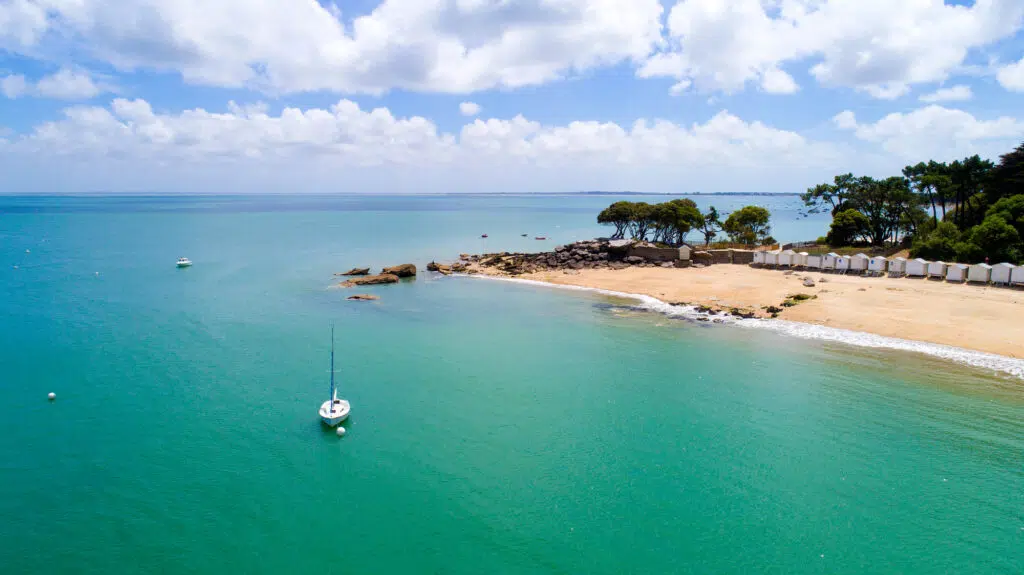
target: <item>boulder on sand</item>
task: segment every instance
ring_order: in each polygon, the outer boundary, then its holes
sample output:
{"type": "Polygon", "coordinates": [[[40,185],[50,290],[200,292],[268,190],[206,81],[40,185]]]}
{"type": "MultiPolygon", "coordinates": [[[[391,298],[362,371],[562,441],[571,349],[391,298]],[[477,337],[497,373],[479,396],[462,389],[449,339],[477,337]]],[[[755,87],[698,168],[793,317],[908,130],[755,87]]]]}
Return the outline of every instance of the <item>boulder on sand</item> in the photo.
{"type": "Polygon", "coordinates": [[[348,297],[347,300],[362,301],[369,301],[380,300],[379,296],[368,294],[357,294],[348,297]]]}
{"type": "Polygon", "coordinates": [[[364,276],[369,274],[370,268],[353,268],[349,270],[350,271],[334,275],[343,276],[364,276]]]}
{"type": "Polygon", "coordinates": [[[402,278],[412,277],[416,276],[417,270],[414,264],[403,264],[398,266],[388,267],[383,269],[380,275],[393,275],[402,278]]]}
{"type": "Polygon", "coordinates": [[[372,285],[398,283],[399,279],[398,275],[384,273],[384,274],[355,277],[340,283],[340,287],[350,287],[364,285],[372,285]]]}

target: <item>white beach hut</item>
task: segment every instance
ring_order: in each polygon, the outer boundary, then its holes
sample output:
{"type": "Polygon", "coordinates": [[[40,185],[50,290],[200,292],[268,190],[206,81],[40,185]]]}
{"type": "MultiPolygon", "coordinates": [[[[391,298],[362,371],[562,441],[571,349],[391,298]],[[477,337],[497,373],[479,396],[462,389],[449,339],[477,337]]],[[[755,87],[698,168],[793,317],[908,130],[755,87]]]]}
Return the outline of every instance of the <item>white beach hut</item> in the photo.
{"type": "Polygon", "coordinates": [[[966,280],[970,266],[963,264],[955,263],[947,265],[946,281],[953,282],[962,283],[966,280]]]}
{"type": "Polygon", "coordinates": [[[822,269],[832,271],[837,269],[837,260],[839,256],[835,252],[831,252],[822,257],[822,269]]]}
{"type": "Polygon", "coordinates": [[[969,266],[968,275],[968,281],[974,283],[983,283],[988,284],[991,280],[992,270],[992,266],[984,263],[980,263],[969,266]]]}
{"type": "Polygon", "coordinates": [[[764,253],[764,264],[767,266],[774,266],[778,265],[779,261],[779,252],[770,251],[764,253]]]}
{"type": "Polygon", "coordinates": [[[795,265],[795,259],[797,255],[795,251],[789,249],[783,251],[778,254],[778,265],[781,267],[789,267],[795,265]]]}
{"type": "Polygon", "coordinates": [[[850,270],[851,266],[851,257],[843,255],[838,255],[840,256],[836,256],[835,263],[835,267],[836,271],[842,274],[846,273],[850,270]]]}
{"type": "Polygon", "coordinates": [[[890,277],[901,277],[906,274],[907,259],[901,257],[897,257],[888,261],[888,271],[890,277]]]}
{"type": "Polygon", "coordinates": [[[930,278],[945,278],[948,266],[945,262],[938,261],[928,263],[928,269],[927,276],[930,278]]]}
{"type": "Polygon", "coordinates": [[[1008,285],[1010,284],[1013,270],[1017,267],[1009,263],[1000,263],[993,266],[991,273],[991,280],[993,284],[1008,285]]]}
{"type": "Polygon", "coordinates": [[[850,267],[851,271],[863,272],[868,270],[869,261],[869,257],[862,253],[858,253],[850,258],[850,267]]]}
{"type": "Polygon", "coordinates": [[[868,263],[868,270],[875,275],[881,275],[888,271],[889,264],[889,260],[882,256],[871,257],[868,263]]]}
{"type": "Polygon", "coordinates": [[[806,264],[805,264],[808,269],[822,269],[823,265],[822,264],[823,256],[817,255],[808,255],[806,259],[806,264]]]}
{"type": "Polygon", "coordinates": [[[921,258],[915,258],[917,259],[906,261],[906,275],[912,277],[926,277],[928,274],[928,270],[930,262],[921,258]]]}
{"type": "Polygon", "coordinates": [[[1024,266],[1016,266],[1011,272],[1011,278],[1010,283],[1015,286],[1018,285],[1024,285],[1024,266]]]}
{"type": "Polygon", "coordinates": [[[753,265],[758,266],[763,265],[765,261],[765,252],[761,251],[755,251],[753,255],[753,265]]]}
{"type": "Polygon", "coordinates": [[[794,261],[794,266],[802,267],[806,267],[808,262],[809,254],[806,252],[800,252],[795,255],[794,261]]]}

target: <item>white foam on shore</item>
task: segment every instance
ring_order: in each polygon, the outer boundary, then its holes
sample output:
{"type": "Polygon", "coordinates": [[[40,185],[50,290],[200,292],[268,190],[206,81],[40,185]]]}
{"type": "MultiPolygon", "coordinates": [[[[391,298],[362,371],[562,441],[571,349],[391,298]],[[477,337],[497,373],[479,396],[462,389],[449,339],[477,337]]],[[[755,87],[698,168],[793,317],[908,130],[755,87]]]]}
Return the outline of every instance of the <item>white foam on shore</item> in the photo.
{"type": "Polygon", "coordinates": [[[472,277],[566,290],[581,291],[639,301],[638,309],[659,313],[667,316],[692,319],[709,318],[715,323],[733,325],[746,328],[767,330],[793,337],[841,343],[860,347],[897,350],[923,354],[975,367],[1005,373],[1024,381],[1024,360],[944,345],[883,336],[869,333],[812,324],[775,319],[746,319],[723,315],[710,316],[701,312],[694,306],[683,306],[673,305],[648,295],[622,292],[588,287],[558,284],[540,281],[475,274],[471,275],[457,274],[463,277],[472,277]]]}

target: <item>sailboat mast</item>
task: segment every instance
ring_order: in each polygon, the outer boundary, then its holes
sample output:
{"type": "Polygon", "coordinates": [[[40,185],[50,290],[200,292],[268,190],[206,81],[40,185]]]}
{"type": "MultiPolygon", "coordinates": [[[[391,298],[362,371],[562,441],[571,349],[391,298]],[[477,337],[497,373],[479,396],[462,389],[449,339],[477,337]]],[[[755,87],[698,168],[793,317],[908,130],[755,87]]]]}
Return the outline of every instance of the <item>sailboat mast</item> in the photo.
{"type": "Polygon", "coordinates": [[[331,342],[330,365],[330,408],[333,412],[333,403],[335,395],[334,368],[334,326],[332,323],[331,334],[331,342]]]}

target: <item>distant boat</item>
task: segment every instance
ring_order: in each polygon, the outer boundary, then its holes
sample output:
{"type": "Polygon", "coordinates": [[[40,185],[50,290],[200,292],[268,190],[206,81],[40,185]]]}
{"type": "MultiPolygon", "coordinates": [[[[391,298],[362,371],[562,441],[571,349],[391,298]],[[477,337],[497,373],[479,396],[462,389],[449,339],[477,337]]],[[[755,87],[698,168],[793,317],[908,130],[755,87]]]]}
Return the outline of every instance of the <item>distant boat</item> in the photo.
{"type": "Polygon", "coordinates": [[[331,335],[330,374],[330,399],[322,404],[319,414],[323,423],[331,427],[335,427],[346,420],[350,411],[350,403],[346,400],[337,398],[334,377],[334,328],[332,324],[331,335]]]}
{"type": "Polygon", "coordinates": [[[547,238],[543,236],[539,236],[535,237],[535,240],[546,240],[547,238]]]}
{"type": "Polygon", "coordinates": [[[180,257],[177,261],[177,267],[181,268],[188,267],[192,266],[192,261],[185,257],[180,257]]]}
{"type": "Polygon", "coordinates": [[[521,234],[521,237],[526,237],[529,235],[527,234],[521,234]]]}
{"type": "Polygon", "coordinates": [[[481,238],[488,238],[488,234],[483,234],[482,233],[481,238]]]}

